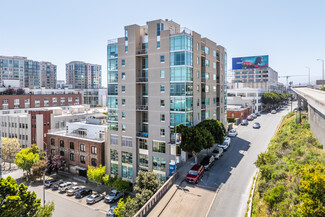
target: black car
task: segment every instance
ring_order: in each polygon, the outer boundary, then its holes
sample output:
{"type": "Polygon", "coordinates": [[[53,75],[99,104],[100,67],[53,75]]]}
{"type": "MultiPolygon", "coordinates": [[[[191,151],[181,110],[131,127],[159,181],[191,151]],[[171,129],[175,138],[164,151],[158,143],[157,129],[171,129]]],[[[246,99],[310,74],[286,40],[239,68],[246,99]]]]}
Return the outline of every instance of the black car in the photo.
{"type": "Polygon", "coordinates": [[[200,164],[204,167],[205,170],[209,170],[210,168],[211,167],[212,167],[215,161],[215,160],[214,156],[205,156],[202,160],[200,164]]]}
{"type": "Polygon", "coordinates": [[[91,194],[92,194],[92,190],[90,189],[88,189],[84,188],[86,189],[81,189],[76,192],[75,194],[75,198],[82,198],[91,194]]]}
{"type": "Polygon", "coordinates": [[[59,180],[59,181],[52,183],[51,187],[53,191],[54,190],[58,190],[58,189],[60,185],[61,184],[65,182],[63,180],[59,180]]]}
{"type": "Polygon", "coordinates": [[[46,180],[44,184],[46,187],[51,187],[52,184],[60,180],[56,179],[49,179],[51,180],[46,180]]]}

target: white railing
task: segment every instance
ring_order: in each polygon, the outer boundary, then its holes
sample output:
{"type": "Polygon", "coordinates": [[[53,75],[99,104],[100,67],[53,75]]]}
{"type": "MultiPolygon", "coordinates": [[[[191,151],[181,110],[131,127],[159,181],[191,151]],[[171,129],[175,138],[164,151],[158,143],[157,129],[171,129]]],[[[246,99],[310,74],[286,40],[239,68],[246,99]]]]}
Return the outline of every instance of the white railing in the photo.
{"type": "Polygon", "coordinates": [[[160,199],[164,194],[164,193],[168,191],[170,187],[175,181],[177,179],[178,173],[176,173],[170,177],[163,185],[144,205],[133,217],[142,217],[147,215],[151,209],[160,199]]]}

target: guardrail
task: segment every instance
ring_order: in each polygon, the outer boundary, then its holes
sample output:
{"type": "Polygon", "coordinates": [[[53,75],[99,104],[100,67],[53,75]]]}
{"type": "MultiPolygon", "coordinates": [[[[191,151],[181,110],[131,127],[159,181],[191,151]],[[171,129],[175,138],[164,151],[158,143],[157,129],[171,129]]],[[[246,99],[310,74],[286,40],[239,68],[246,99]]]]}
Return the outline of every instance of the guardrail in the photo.
{"type": "Polygon", "coordinates": [[[175,181],[177,179],[178,173],[176,172],[175,174],[170,177],[156,193],[150,198],[147,202],[133,217],[141,217],[146,216],[151,209],[160,199],[169,188],[175,181]]]}

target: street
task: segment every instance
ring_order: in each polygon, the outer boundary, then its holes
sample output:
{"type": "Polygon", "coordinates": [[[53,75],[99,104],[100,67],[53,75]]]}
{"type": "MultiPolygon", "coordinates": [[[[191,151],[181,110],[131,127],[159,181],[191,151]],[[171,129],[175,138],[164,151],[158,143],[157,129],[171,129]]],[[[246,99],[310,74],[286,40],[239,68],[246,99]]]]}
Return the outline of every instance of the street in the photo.
{"type": "Polygon", "coordinates": [[[256,171],[254,163],[260,153],[265,151],[282,117],[289,112],[289,107],[284,109],[275,114],[263,114],[252,121],[250,121],[248,126],[239,126],[237,129],[238,133],[238,137],[232,137],[231,145],[221,158],[215,162],[215,164],[209,171],[205,171],[204,175],[197,185],[190,184],[184,181],[178,186],[176,191],[166,203],[159,204],[150,212],[149,216],[178,216],[182,217],[193,216],[197,217],[202,216],[223,216],[227,217],[240,216],[244,216],[247,206],[247,202],[251,185],[256,171]],[[252,127],[254,122],[258,122],[262,125],[260,129],[253,129],[252,127]],[[165,207],[161,209],[161,204],[165,207]]]}

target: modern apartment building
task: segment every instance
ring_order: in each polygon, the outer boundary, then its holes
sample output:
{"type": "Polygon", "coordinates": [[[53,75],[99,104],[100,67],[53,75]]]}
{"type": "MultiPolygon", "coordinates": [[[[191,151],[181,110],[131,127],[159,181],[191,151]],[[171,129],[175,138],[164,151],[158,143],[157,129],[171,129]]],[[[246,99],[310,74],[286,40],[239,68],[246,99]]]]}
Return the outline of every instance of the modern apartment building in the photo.
{"type": "Polygon", "coordinates": [[[61,131],[52,132],[47,134],[47,141],[48,147],[50,154],[63,156],[65,158],[68,168],[69,172],[83,176],[87,177],[87,170],[88,166],[94,166],[105,165],[104,151],[105,141],[105,137],[107,130],[107,116],[102,114],[95,115],[91,115],[85,119],[87,120],[82,122],[68,123],[66,125],[66,129],[61,131]]]}
{"type": "Polygon", "coordinates": [[[4,56],[0,56],[0,82],[7,80],[15,80],[19,81],[19,87],[22,88],[31,88],[31,89],[44,87],[47,88],[56,88],[57,72],[57,66],[49,62],[38,61],[30,60],[25,57],[13,56],[14,57],[4,56]]]}
{"type": "Polygon", "coordinates": [[[107,49],[108,67],[108,144],[105,149],[107,172],[111,174],[117,174],[122,177],[134,181],[139,170],[150,170],[156,172],[161,180],[165,180],[169,174],[169,163],[175,162],[175,156],[177,152],[177,163],[186,160],[188,156],[172,143],[170,139],[176,125],[183,124],[189,126],[195,125],[206,119],[217,119],[226,124],[225,85],[226,49],[207,38],[202,38],[200,34],[185,28],[181,28],[179,24],[169,20],[155,20],[148,22],[146,26],[132,25],[124,27],[125,35],[120,38],[108,41],[107,49]]]}
{"type": "Polygon", "coordinates": [[[81,89],[101,88],[102,84],[101,82],[102,78],[101,73],[102,73],[101,69],[102,69],[101,65],[87,63],[80,61],[73,61],[67,64],[66,65],[66,84],[72,86],[72,88],[81,89]]]}

